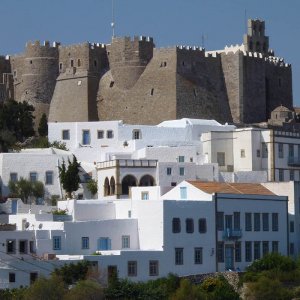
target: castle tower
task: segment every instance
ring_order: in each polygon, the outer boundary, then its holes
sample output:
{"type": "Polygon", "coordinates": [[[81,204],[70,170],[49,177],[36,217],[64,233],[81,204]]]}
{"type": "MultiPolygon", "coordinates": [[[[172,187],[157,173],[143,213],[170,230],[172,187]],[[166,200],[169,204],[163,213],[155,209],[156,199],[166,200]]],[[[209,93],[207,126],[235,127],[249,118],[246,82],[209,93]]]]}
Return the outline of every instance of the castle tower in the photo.
{"type": "Polygon", "coordinates": [[[42,46],[39,41],[32,43],[27,43],[24,55],[12,57],[11,61],[12,71],[14,79],[14,99],[17,101],[26,101],[35,107],[36,122],[38,123],[41,115],[44,113],[48,114],[50,104],[55,86],[57,75],[58,77],[58,44],[54,42],[52,47],[47,40],[42,46]]]}
{"type": "Polygon", "coordinates": [[[0,56],[0,102],[6,101],[13,98],[13,79],[11,73],[10,60],[9,56],[5,57],[6,56],[0,56]]]}
{"type": "Polygon", "coordinates": [[[245,50],[249,52],[255,52],[262,53],[266,55],[268,55],[269,45],[269,37],[265,35],[265,22],[261,20],[255,19],[256,20],[250,19],[248,19],[248,23],[247,34],[244,35],[244,42],[245,50]]]}
{"type": "Polygon", "coordinates": [[[49,122],[62,122],[66,121],[70,122],[97,121],[98,117],[96,98],[100,79],[103,73],[107,71],[108,67],[106,48],[105,44],[93,44],[88,42],[83,44],[59,47],[59,75],[56,82],[56,85],[51,104],[49,118],[49,122]]]}

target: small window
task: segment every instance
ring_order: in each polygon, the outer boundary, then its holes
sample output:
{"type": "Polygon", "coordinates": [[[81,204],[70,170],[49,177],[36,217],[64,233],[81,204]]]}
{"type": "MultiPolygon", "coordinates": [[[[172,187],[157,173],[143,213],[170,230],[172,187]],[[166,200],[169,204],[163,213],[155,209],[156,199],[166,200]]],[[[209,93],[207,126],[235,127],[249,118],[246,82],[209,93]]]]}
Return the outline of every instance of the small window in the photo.
{"type": "Polygon", "coordinates": [[[254,260],[260,259],[261,258],[260,249],[260,241],[255,241],[254,244],[254,260]]]}
{"type": "Polygon", "coordinates": [[[289,253],[290,255],[294,255],[294,243],[290,243],[289,248],[289,253]]]}
{"type": "Polygon", "coordinates": [[[252,214],[250,213],[245,213],[245,231],[252,231],[252,214]]]}
{"type": "Polygon", "coordinates": [[[53,185],[53,171],[46,171],[46,175],[45,184],[48,185],[53,185]]]}
{"type": "Polygon", "coordinates": [[[156,260],[152,260],[150,261],[149,262],[149,276],[158,276],[159,274],[159,262],[156,260]]]}
{"type": "Polygon", "coordinates": [[[283,169],[279,169],[279,181],[284,181],[284,170],[283,169]]]}
{"type": "Polygon", "coordinates": [[[77,61],[77,66],[80,67],[81,65],[81,60],[79,58],[77,61]]]}
{"type": "Polygon", "coordinates": [[[14,273],[9,273],[9,283],[13,283],[16,282],[16,274],[14,273]]]}
{"type": "Polygon", "coordinates": [[[260,231],[260,226],[261,228],[260,223],[260,213],[254,213],[254,231],[260,231]]]}
{"type": "Polygon", "coordinates": [[[102,130],[98,130],[97,133],[97,139],[103,139],[104,137],[104,131],[102,130]]]}
{"type": "Polygon", "coordinates": [[[94,60],[94,67],[97,67],[98,62],[96,61],[98,60],[94,60]]]}
{"type": "Polygon", "coordinates": [[[28,250],[27,245],[28,245],[28,241],[26,240],[20,240],[19,243],[19,250],[20,254],[27,254],[28,250]]]}
{"type": "Polygon", "coordinates": [[[183,265],[183,248],[175,248],[175,265],[183,265]]]}
{"type": "Polygon", "coordinates": [[[128,210],[128,218],[131,218],[132,214],[131,210],[128,210]]]}
{"type": "Polygon", "coordinates": [[[172,223],[172,232],[175,233],[180,233],[181,231],[181,225],[180,218],[173,218],[172,223]]]}
{"type": "Polygon", "coordinates": [[[262,244],[262,255],[264,256],[269,253],[269,241],[263,241],[262,244]]]}
{"type": "Polygon", "coordinates": [[[171,186],[174,187],[178,184],[175,182],[171,182],[171,186]]]}
{"type": "Polygon", "coordinates": [[[294,221],[290,221],[290,232],[293,233],[294,233],[294,221]]]}
{"type": "Polygon", "coordinates": [[[107,131],[106,135],[108,139],[112,139],[114,136],[114,134],[112,130],[107,130],[107,131]]]}
{"type": "Polygon", "coordinates": [[[29,249],[30,253],[35,253],[34,241],[30,241],[29,244],[29,249]]]}
{"type": "Polygon", "coordinates": [[[235,261],[237,262],[241,262],[241,250],[242,252],[241,246],[241,242],[235,242],[235,261]]]}
{"type": "Polygon", "coordinates": [[[197,91],[195,88],[193,90],[194,94],[195,99],[197,96],[197,91]]]}
{"type": "Polygon", "coordinates": [[[217,212],[217,230],[219,231],[223,231],[224,229],[224,212],[217,212]]]}
{"type": "Polygon", "coordinates": [[[70,131],[68,130],[63,130],[62,133],[62,139],[65,140],[70,140],[70,131]]]}
{"type": "Polygon", "coordinates": [[[290,170],[290,181],[294,181],[294,170],[290,170]]]}
{"type": "Polygon", "coordinates": [[[38,172],[30,172],[30,181],[32,182],[36,182],[38,178],[37,173],[38,172]]]}
{"type": "Polygon", "coordinates": [[[144,200],[149,200],[149,192],[141,192],[141,199],[144,200]]]}
{"type": "Polygon", "coordinates": [[[83,130],[82,133],[82,144],[85,145],[90,145],[91,142],[90,137],[90,131],[88,130],[83,130]]]}
{"type": "Polygon", "coordinates": [[[180,176],[184,176],[185,174],[185,168],[184,167],[180,167],[179,170],[179,174],[180,176]]]}
{"type": "Polygon", "coordinates": [[[221,263],[222,262],[224,262],[224,242],[218,242],[217,247],[217,261],[221,263]]]}
{"type": "Polygon", "coordinates": [[[141,139],[141,131],[138,129],[136,129],[132,131],[132,139],[137,140],[137,139],[141,139]]]}
{"type": "Polygon", "coordinates": [[[33,284],[38,278],[38,273],[36,272],[31,272],[30,275],[30,284],[33,284]]]}
{"type": "Polygon", "coordinates": [[[150,92],[150,95],[153,96],[154,94],[154,88],[152,88],[150,92]]]}
{"type": "Polygon", "coordinates": [[[284,148],[282,143],[279,143],[278,146],[278,156],[279,158],[283,158],[284,156],[284,148]]]}
{"type": "Polygon", "coordinates": [[[178,162],[180,163],[184,163],[185,160],[185,156],[178,156],[178,162]]]}
{"type": "Polygon", "coordinates": [[[203,262],[203,248],[199,247],[195,248],[194,249],[194,264],[202,264],[203,262]]]}
{"type": "Polygon", "coordinates": [[[128,235],[124,236],[122,236],[122,249],[130,248],[130,236],[128,235]]]}
{"type": "Polygon", "coordinates": [[[279,242],[277,241],[272,241],[272,252],[274,253],[278,253],[279,249],[279,242]]]}
{"type": "Polygon", "coordinates": [[[246,241],[245,244],[245,261],[247,262],[251,262],[252,260],[252,242],[250,241],[246,241]]]}
{"type": "Polygon", "coordinates": [[[269,231],[269,213],[263,213],[262,216],[263,227],[263,231],[269,231]]]}
{"type": "Polygon", "coordinates": [[[207,225],[206,220],[205,218],[201,218],[200,220],[199,218],[198,225],[199,233],[206,233],[207,229],[207,225]]]}
{"type": "Polygon", "coordinates": [[[241,157],[241,158],[245,158],[245,150],[243,149],[241,149],[241,155],[240,153],[241,157]]]}
{"type": "Polygon", "coordinates": [[[180,187],[180,199],[187,199],[187,187],[180,187]]]}
{"type": "Polygon", "coordinates": [[[186,221],[186,233],[193,233],[194,231],[194,220],[191,218],[187,218],[186,221]]]}
{"type": "Polygon", "coordinates": [[[217,152],[217,162],[219,166],[225,166],[225,152],[217,152]]]}
{"type": "Polygon", "coordinates": [[[34,61],[30,60],[30,64],[34,63],[32,62],[34,61]]]}
{"type": "Polygon", "coordinates": [[[128,261],[128,275],[129,277],[133,277],[137,276],[137,261],[128,261]]]}
{"type": "Polygon", "coordinates": [[[6,249],[7,254],[15,254],[16,252],[16,241],[14,240],[7,240],[6,243],[6,249]]]}
{"type": "Polygon", "coordinates": [[[167,167],[166,173],[168,173],[166,174],[170,176],[172,173],[172,168],[171,167],[167,167]]]}
{"type": "Polygon", "coordinates": [[[18,180],[18,174],[16,173],[10,173],[10,181],[15,182],[19,181],[18,180]]]}
{"type": "Polygon", "coordinates": [[[114,81],[111,81],[109,86],[111,89],[114,85],[114,81]]]}
{"type": "Polygon", "coordinates": [[[62,70],[63,66],[63,64],[61,63],[59,63],[59,69],[62,70]]]}
{"type": "Polygon", "coordinates": [[[272,213],[272,231],[278,231],[278,213],[272,213]]]}
{"type": "Polygon", "coordinates": [[[294,158],[294,145],[293,144],[289,144],[289,158],[294,158]]]}
{"type": "Polygon", "coordinates": [[[61,250],[61,237],[59,236],[53,236],[53,250],[61,250]]]}
{"type": "Polygon", "coordinates": [[[74,67],[74,60],[72,60],[70,61],[71,67],[74,67]]]}
{"type": "Polygon", "coordinates": [[[89,237],[82,237],[81,239],[82,245],[82,249],[89,249],[89,237]]]}
{"type": "Polygon", "coordinates": [[[14,77],[17,77],[17,71],[15,69],[13,73],[14,77]]]}

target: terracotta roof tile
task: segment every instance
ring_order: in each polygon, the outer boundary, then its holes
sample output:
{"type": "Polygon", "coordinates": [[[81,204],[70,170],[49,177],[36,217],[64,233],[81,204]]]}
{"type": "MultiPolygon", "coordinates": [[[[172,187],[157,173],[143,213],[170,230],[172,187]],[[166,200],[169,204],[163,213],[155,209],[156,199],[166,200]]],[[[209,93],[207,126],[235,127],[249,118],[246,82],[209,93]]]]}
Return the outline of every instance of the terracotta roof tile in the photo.
{"type": "Polygon", "coordinates": [[[217,193],[238,194],[264,195],[276,195],[273,193],[265,187],[260,184],[252,183],[238,183],[216,182],[212,182],[192,181],[187,181],[191,184],[197,188],[209,194],[217,193]]]}

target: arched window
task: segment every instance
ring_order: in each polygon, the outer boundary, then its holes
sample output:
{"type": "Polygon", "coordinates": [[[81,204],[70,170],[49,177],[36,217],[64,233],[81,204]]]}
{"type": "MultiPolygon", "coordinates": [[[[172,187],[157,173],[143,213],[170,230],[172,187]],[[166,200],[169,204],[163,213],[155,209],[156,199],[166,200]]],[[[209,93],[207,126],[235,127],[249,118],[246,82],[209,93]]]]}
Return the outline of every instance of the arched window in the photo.
{"type": "Polygon", "coordinates": [[[110,189],[109,180],[106,176],[104,184],[104,196],[106,196],[110,195],[110,189]]]}
{"type": "Polygon", "coordinates": [[[115,181],[114,177],[111,177],[110,182],[110,195],[114,195],[115,193],[115,181]]]}
{"type": "Polygon", "coordinates": [[[129,187],[136,186],[137,184],[136,178],[135,177],[131,175],[128,175],[124,177],[122,181],[122,194],[125,195],[129,195],[129,187]]]}
{"type": "Polygon", "coordinates": [[[150,175],[145,175],[140,179],[140,183],[139,186],[154,186],[154,182],[155,182],[154,178],[150,175]]]}

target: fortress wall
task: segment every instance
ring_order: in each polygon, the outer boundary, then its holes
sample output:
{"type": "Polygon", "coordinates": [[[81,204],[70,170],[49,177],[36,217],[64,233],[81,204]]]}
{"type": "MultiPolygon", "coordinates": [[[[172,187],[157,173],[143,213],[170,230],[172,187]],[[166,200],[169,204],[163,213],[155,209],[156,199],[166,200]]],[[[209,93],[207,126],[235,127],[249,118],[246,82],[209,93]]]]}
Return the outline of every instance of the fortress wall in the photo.
{"type": "Polygon", "coordinates": [[[110,83],[114,79],[111,72],[106,73],[100,81],[98,100],[99,120],[115,120],[122,119],[124,123],[135,124],[156,124],[162,122],[163,120],[176,118],[176,67],[177,63],[176,56],[176,48],[164,49],[155,49],[152,60],[150,61],[145,70],[136,83],[130,90],[124,89],[115,84],[111,88],[110,83]]]}
{"type": "Polygon", "coordinates": [[[221,122],[232,122],[228,101],[221,64],[220,56],[215,57],[211,56],[205,57],[204,52],[195,50],[189,53],[179,49],[177,52],[177,70],[176,85],[177,111],[176,118],[194,118],[215,119],[221,122]]]}

